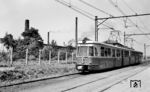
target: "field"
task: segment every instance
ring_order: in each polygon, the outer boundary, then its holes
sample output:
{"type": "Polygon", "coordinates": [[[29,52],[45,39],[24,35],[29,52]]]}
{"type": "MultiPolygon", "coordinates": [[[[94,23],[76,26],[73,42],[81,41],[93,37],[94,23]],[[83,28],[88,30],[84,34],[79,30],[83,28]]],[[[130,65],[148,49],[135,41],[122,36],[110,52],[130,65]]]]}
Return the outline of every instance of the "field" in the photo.
{"type": "Polygon", "coordinates": [[[7,66],[15,69],[12,70],[0,71],[0,82],[1,82],[0,86],[11,85],[9,84],[14,84],[22,82],[27,81],[35,80],[43,78],[48,78],[53,77],[60,76],[68,74],[75,73],[77,72],[75,68],[75,63],[74,63],[70,61],[67,62],[63,61],[57,62],[59,61],[54,61],[49,63],[48,61],[40,61],[42,62],[35,61],[31,61],[27,63],[29,64],[25,64],[24,60],[19,60],[21,61],[17,61],[13,62],[13,66],[12,64],[11,66],[5,63],[1,62],[0,65],[0,66],[6,68],[4,67],[8,67],[7,66]]]}

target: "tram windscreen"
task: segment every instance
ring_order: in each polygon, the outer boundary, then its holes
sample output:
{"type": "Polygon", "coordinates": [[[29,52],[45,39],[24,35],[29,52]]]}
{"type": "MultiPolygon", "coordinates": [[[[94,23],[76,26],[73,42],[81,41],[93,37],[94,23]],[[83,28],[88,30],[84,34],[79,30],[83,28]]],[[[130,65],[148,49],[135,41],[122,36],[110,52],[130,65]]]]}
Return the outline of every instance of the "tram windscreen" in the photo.
{"type": "Polygon", "coordinates": [[[88,48],[87,46],[79,46],[77,51],[77,55],[80,56],[87,56],[87,52],[88,48]]]}

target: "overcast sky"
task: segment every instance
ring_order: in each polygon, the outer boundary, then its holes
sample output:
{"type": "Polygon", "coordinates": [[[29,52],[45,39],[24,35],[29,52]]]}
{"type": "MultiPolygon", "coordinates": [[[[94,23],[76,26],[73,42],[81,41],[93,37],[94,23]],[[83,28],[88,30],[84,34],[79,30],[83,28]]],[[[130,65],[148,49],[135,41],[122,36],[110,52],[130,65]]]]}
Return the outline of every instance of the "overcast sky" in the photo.
{"type": "MultiPolygon", "coordinates": [[[[78,17],[79,21],[79,38],[82,38],[86,36],[93,40],[94,40],[94,21],[74,11],[69,8],[62,5],[54,0],[0,0],[0,37],[4,36],[6,32],[9,33],[13,34],[14,38],[22,37],[21,36],[21,34],[24,30],[24,25],[25,19],[29,19],[30,21],[30,26],[39,29],[39,33],[40,33],[45,43],[47,42],[47,32],[50,31],[50,40],[54,39],[61,45],[62,45],[64,41],[66,44],[69,40],[74,39],[75,23],[75,17],[78,17]]],[[[150,32],[149,29],[150,29],[149,24],[150,26],[150,16],[145,16],[141,17],[131,18],[131,20],[139,26],[141,30],[140,32],[133,24],[128,21],[127,22],[128,28],[124,28],[124,24],[123,19],[107,20],[108,25],[113,27],[117,30],[120,30],[123,34],[124,30],[127,33],[142,33],[141,31],[142,31],[146,33],[150,32]]],[[[144,13],[150,13],[150,1],[148,0],[113,0],[123,11],[124,13],[129,15],[137,13],[139,14],[144,13]]],[[[110,0],[84,0],[87,2],[102,10],[115,16],[123,15],[108,1],[110,0]]],[[[94,16],[103,17],[107,17],[109,16],[92,8],[82,3],[78,0],[64,0],[66,1],[73,5],[86,11],[91,13],[94,16]]],[[[143,51],[144,47],[144,43],[149,44],[150,46],[150,36],[146,37],[147,36],[133,36],[133,38],[137,41],[135,42],[134,43],[134,48],[143,51]]],[[[113,30],[105,29],[100,29],[99,32],[99,41],[101,42],[107,40],[109,36],[109,32],[113,30]]],[[[147,52],[149,52],[150,48],[147,48],[147,52]]],[[[121,38],[123,38],[123,35],[121,35],[121,38]]],[[[123,40],[121,40],[122,42],[123,44],[123,40]]]]}

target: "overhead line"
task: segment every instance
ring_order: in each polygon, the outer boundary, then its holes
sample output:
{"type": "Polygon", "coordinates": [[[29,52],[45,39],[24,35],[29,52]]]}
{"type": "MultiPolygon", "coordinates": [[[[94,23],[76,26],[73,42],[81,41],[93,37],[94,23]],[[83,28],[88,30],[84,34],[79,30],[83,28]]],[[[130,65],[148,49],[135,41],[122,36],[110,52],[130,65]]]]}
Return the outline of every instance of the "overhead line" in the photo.
{"type": "MultiPolygon", "coordinates": [[[[88,12],[74,6],[69,4],[69,3],[63,0],[54,0],[56,1],[63,5],[68,7],[81,14],[92,20],[96,20],[93,18],[96,17],[92,14],[88,12]],[[84,13],[83,14],[83,12],[84,12],[84,13]],[[89,15],[90,15],[90,16],[89,17],[89,15]]],[[[103,24],[101,24],[107,27],[112,30],[115,29],[107,25],[103,24]]]]}
{"type": "Polygon", "coordinates": [[[78,0],[81,2],[97,10],[107,15],[112,16],[114,16],[98,8],[93,5],[88,3],[83,0],[78,0]]]}
{"type": "MultiPolygon", "coordinates": [[[[106,12],[98,8],[93,5],[88,3],[83,0],[78,0],[81,2],[86,5],[91,7],[107,15],[112,16],[113,16],[113,15],[106,12]]],[[[101,24],[106,25],[104,24],[103,24],[107,19],[106,20],[100,23],[101,24]]],[[[110,27],[109,28],[109,29],[114,30],[114,28],[110,27]]],[[[105,24],[110,25],[108,23],[105,24]]]]}
{"type": "MultiPolygon", "coordinates": [[[[133,12],[136,14],[138,13],[134,11],[124,0],[122,0],[127,7],[133,12]]],[[[140,18],[139,20],[144,27],[147,28],[147,26],[144,25],[143,20],[142,22],[140,18]]],[[[150,28],[148,28],[148,29],[149,29],[150,28]]]]}
{"type": "Polygon", "coordinates": [[[122,0],[127,7],[133,12],[136,14],[138,13],[134,11],[124,0],[122,0]]]}
{"type": "Polygon", "coordinates": [[[131,15],[119,16],[107,17],[102,18],[98,18],[99,20],[108,19],[121,18],[125,18],[138,16],[146,16],[150,15],[150,13],[145,13],[147,14],[139,14],[131,15]]]}
{"type": "MultiPolygon", "coordinates": [[[[138,13],[134,11],[124,0],[123,1],[128,8],[133,12],[136,14],[138,13]]],[[[135,26],[142,32],[143,32],[140,28],[139,26],[135,26]]],[[[147,38],[150,39],[149,36],[146,35],[147,38]]],[[[144,23],[141,24],[145,27],[146,27],[144,24],[144,23]]],[[[141,23],[141,20],[140,21],[141,23]]],[[[135,23],[135,25],[136,25],[136,24],[135,23]]]]}
{"type": "MultiPolygon", "coordinates": [[[[111,4],[119,10],[122,14],[126,16],[126,15],[117,5],[116,6],[112,0],[108,0],[111,4]]],[[[140,31],[144,33],[138,26],[138,25],[134,23],[131,19],[128,18],[128,19],[131,23],[135,25],[136,28],[140,31]]],[[[149,15],[150,15],[150,13],[146,13],[148,14],[140,14],[140,15],[144,16],[149,15]]],[[[150,39],[149,36],[146,35],[147,38],[150,39]]],[[[139,15],[139,14],[135,14],[134,16],[139,15]]]]}
{"type": "MultiPolygon", "coordinates": [[[[124,0],[123,1],[128,8],[133,12],[136,14],[138,13],[134,11],[124,0]]],[[[147,28],[142,21],[139,19],[141,23],[142,22],[142,25],[147,28]]],[[[137,27],[141,30],[138,25],[137,27]]],[[[146,35],[148,38],[150,37],[146,35]]]]}
{"type": "Polygon", "coordinates": [[[60,1],[60,0],[54,0],[65,6],[66,6],[76,11],[77,12],[89,18],[90,19],[94,20],[94,18],[92,18],[91,16],[95,16],[91,14],[89,12],[88,15],[86,14],[85,13],[87,13],[87,12],[78,8],[79,10],[76,9],[77,7],[75,7],[71,5],[68,3],[66,1],[62,0],[60,1]],[[80,10],[80,11],[79,11],[80,10]],[[82,12],[81,11],[82,11],[82,12]],[[84,12],[84,13],[83,13],[84,12]],[[90,15],[90,16],[89,16],[90,15]]]}

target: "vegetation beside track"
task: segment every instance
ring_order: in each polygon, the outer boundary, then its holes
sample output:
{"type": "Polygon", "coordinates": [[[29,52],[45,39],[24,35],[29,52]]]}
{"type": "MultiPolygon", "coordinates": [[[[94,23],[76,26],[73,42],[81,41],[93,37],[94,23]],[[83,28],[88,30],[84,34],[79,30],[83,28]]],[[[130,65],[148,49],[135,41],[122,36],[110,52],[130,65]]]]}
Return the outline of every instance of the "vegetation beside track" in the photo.
{"type": "Polygon", "coordinates": [[[14,70],[6,71],[1,71],[0,74],[0,82],[1,82],[0,86],[2,86],[14,84],[23,82],[28,81],[36,80],[37,79],[48,78],[60,76],[68,74],[76,73],[77,72],[75,68],[75,64],[73,63],[53,63],[49,64],[45,63],[40,64],[42,65],[36,64],[25,65],[21,65],[21,66],[16,64],[12,66],[16,68],[14,70]]]}

